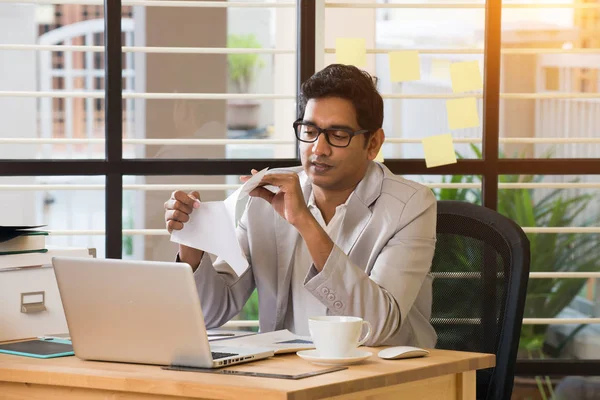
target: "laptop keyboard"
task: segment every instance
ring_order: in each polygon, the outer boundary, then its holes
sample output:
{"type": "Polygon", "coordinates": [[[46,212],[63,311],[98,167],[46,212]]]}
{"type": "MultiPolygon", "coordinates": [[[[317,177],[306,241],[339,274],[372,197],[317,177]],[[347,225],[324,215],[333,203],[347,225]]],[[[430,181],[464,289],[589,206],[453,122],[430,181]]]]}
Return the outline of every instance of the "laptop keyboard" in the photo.
{"type": "Polygon", "coordinates": [[[216,352],[212,352],[211,351],[213,360],[239,355],[236,353],[230,353],[216,352]]]}

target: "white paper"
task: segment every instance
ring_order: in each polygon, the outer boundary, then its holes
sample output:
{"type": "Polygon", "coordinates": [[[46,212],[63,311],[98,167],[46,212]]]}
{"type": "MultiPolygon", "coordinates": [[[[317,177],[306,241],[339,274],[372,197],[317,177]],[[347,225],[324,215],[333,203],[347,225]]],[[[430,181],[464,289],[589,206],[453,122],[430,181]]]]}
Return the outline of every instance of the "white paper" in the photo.
{"type": "Polygon", "coordinates": [[[240,189],[239,187],[240,195],[239,200],[243,199],[249,195],[249,193],[257,187],[266,173],[267,173],[268,167],[253,175],[240,189]]]}
{"type": "Polygon", "coordinates": [[[226,339],[228,339],[233,338],[229,335],[210,335],[212,336],[208,336],[209,343],[211,341],[216,341],[226,339]]]}
{"type": "Polygon", "coordinates": [[[221,340],[219,345],[230,347],[255,347],[268,348],[273,350],[275,354],[280,354],[294,352],[307,349],[314,349],[315,347],[310,336],[302,336],[296,335],[288,330],[280,330],[271,332],[263,333],[249,336],[231,339],[221,340]],[[296,343],[288,343],[291,341],[296,343]]]}
{"type": "Polygon", "coordinates": [[[240,337],[251,335],[254,335],[255,333],[250,331],[228,330],[224,330],[218,329],[216,330],[208,330],[207,335],[209,342],[214,341],[218,341],[240,337]]]}
{"type": "Polygon", "coordinates": [[[237,239],[236,234],[237,223],[243,211],[238,208],[239,201],[244,199],[254,189],[259,185],[268,168],[266,168],[256,174],[224,201],[201,202],[200,207],[194,210],[190,215],[190,220],[184,224],[183,229],[173,231],[171,235],[171,241],[190,247],[202,250],[226,261],[240,277],[248,267],[246,256],[237,239]]]}

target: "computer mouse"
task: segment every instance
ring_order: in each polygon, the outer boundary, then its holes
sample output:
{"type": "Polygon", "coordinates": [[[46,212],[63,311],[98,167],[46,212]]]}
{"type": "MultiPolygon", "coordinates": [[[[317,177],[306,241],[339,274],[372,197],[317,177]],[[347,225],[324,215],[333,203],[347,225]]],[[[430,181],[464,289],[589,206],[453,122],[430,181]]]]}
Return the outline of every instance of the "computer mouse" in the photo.
{"type": "Polygon", "coordinates": [[[421,348],[410,346],[396,346],[394,347],[390,347],[379,351],[378,356],[384,359],[403,359],[421,357],[429,355],[429,351],[421,348]]]}

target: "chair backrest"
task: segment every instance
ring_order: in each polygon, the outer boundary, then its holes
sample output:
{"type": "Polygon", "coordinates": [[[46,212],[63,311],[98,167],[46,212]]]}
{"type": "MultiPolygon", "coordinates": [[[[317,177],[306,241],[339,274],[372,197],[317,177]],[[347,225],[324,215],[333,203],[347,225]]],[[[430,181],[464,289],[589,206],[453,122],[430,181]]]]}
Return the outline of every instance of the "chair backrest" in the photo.
{"type": "Polygon", "coordinates": [[[530,243],[523,230],[513,221],[488,208],[461,201],[439,201],[437,212],[437,242],[432,268],[434,278],[433,291],[432,323],[438,334],[437,348],[490,353],[496,354],[496,368],[477,372],[477,398],[494,399],[510,399],[512,388],[530,266],[530,243]]]}

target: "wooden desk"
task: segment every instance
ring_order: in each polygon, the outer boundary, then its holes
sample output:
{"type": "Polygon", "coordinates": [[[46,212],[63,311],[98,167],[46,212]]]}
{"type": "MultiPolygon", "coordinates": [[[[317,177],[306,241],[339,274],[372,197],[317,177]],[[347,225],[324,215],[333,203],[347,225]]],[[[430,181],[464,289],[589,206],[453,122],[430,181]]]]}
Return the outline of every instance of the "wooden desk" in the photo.
{"type": "MultiPolygon", "coordinates": [[[[448,399],[475,400],[475,370],[495,366],[495,356],[486,354],[433,350],[428,358],[386,361],[378,358],[376,354],[380,348],[363,348],[373,352],[373,356],[362,363],[351,366],[346,370],[298,380],[288,380],[202,373],[166,371],[157,366],[84,361],[74,357],[66,357],[47,360],[0,354],[0,396],[1,400],[16,399],[42,399],[47,400],[80,399],[168,399],[172,400],[191,399],[296,399],[301,400],[331,398],[338,400],[361,399],[408,399],[439,400],[448,399]]],[[[232,367],[232,369],[272,372],[298,373],[327,368],[309,363],[294,354],[290,354],[232,367]]]]}

